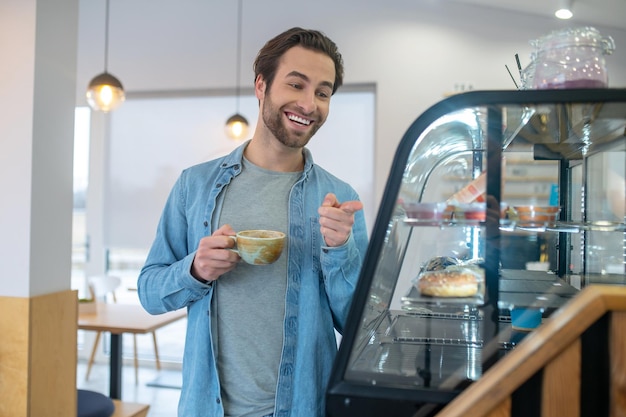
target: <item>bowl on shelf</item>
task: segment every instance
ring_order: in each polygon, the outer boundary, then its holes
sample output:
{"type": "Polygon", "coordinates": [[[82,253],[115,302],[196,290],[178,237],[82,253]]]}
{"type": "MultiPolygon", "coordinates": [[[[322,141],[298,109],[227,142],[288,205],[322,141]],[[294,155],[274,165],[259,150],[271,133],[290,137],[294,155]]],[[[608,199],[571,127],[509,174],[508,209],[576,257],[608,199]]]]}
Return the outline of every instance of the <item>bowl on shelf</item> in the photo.
{"type": "Polygon", "coordinates": [[[550,226],[555,224],[558,215],[560,211],[560,207],[556,206],[540,206],[531,205],[527,206],[515,206],[514,209],[517,215],[518,224],[523,225],[529,224],[532,225],[545,225],[550,226]]]}
{"type": "Polygon", "coordinates": [[[455,219],[461,221],[486,221],[486,203],[482,202],[477,202],[479,203],[460,204],[455,207],[454,212],[455,219]]]}
{"type": "Polygon", "coordinates": [[[451,216],[451,211],[445,202],[432,203],[412,202],[406,202],[402,201],[401,204],[405,211],[407,219],[412,220],[429,222],[445,220],[449,220],[451,216]]]}

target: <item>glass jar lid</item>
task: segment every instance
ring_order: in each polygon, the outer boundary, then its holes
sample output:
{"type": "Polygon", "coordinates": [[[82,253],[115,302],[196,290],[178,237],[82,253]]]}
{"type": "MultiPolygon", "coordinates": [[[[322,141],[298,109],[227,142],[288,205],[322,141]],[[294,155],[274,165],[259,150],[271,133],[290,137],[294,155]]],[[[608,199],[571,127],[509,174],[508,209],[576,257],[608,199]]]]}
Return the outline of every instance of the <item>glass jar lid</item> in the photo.
{"type": "Polygon", "coordinates": [[[542,37],[529,42],[538,51],[569,47],[590,47],[600,49],[604,55],[608,55],[612,54],[615,48],[615,44],[612,37],[608,36],[603,37],[598,30],[592,27],[582,27],[578,28],[569,28],[556,30],[542,37]]]}

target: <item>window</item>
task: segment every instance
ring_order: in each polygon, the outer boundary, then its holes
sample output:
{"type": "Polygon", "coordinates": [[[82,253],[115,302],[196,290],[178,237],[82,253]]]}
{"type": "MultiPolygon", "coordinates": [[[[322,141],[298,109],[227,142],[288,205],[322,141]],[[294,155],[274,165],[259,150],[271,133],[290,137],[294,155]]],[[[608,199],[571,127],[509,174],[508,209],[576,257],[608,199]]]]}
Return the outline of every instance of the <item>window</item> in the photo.
{"type": "Polygon", "coordinates": [[[86,209],[86,196],[88,184],[89,166],[89,156],[90,118],[91,113],[89,107],[76,107],[75,112],[74,145],[73,170],[73,191],[74,199],[73,208],[72,251],[72,289],[79,289],[79,295],[83,297],[84,286],[85,268],[85,264],[87,260],[87,235],[85,219],[86,209]]]}

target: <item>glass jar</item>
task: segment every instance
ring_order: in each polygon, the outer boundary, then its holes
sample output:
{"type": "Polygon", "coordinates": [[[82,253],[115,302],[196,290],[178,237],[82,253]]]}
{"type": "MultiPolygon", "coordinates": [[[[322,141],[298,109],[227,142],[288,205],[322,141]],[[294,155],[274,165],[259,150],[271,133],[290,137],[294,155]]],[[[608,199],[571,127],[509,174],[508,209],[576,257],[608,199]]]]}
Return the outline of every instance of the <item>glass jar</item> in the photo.
{"type": "Polygon", "coordinates": [[[531,53],[530,58],[530,62],[527,67],[522,70],[521,75],[521,89],[523,90],[534,89],[534,78],[536,66],[536,57],[537,53],[536,50],[531,53]]]}
{"type": "Polygon", "coordinates": [[[608,75],[606,66],[605,55],[610,55],[615,49],[614,40],[609,36],[603,38],[596,29],[591,27],[583,27],[581,28],[571,28],[555,31],[530,43],[535,47],[534,59],[532,65],[534,72],[532,76],[532,88],[539,89],[599,88],[608,88],[608,75]]]}

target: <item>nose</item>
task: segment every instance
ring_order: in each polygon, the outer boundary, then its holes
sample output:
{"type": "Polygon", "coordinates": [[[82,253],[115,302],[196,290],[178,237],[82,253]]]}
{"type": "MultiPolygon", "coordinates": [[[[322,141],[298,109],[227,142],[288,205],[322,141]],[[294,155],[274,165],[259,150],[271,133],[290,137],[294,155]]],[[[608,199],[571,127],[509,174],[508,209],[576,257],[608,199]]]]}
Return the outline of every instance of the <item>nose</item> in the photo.
{"type": "Polygon", "coordinates": [[[317,109],[317,97],[313,89],[302,89],[297,101],[297,106],[302,109],[304,114],[310,114],[317,109]]]}

